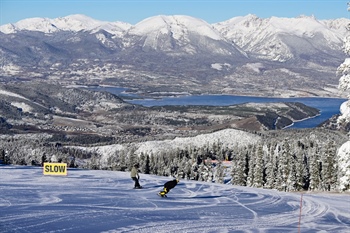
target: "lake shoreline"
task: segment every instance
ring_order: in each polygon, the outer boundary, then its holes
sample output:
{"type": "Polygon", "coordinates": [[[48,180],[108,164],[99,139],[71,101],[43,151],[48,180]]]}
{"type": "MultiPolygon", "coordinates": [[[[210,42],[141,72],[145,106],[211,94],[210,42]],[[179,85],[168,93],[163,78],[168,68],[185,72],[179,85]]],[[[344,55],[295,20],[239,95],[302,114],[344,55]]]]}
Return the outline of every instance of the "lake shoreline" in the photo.
{"type": "Polygon", "coordinates": [[[70,85],[66,87],[80,88],[92,90],[97,89],[115,89],[124,90],[119,92],[120,95],[125,96],[138,96],[130,99],[140,100],[145,99],[159,99],[169,97],[174,97],[174,98],[186,96],[216,95],[229,96],[257,97],[266,98],[280,98],[284,99],[303,98],[323,98],[342,99],[346,99],[346,96],[340,95],[342,94],[332,96],[328,95],[327,96],[317,95],[316,94],[312,95],[296,95],[298,94],[292,95],[260,95],[256,93],[254,95],[250,94],[238,93],[201,93],[179,92],[149,92],[147,93],[138,91],[137,88],[130,88],[117,86],[106,84],[99,84],[83,85],[78,84],[74,85],[70,85]]]}
{"type": "Polygon", "coordinates": [[[258,103],[299,102],[309,106],[320,110],[320,114],[300,120],[294,121],[291,125],[283,128],[311,128],[316,127],[333,116],[340,113],[340,105],[348,99],[343,98],[321,97],[311,96],[313,97],[273,97],[251,96],[238,95],[220,94],[206,94],[204,93],[196,95],[188,93],[171,93],[171,95],[166,95],[162,92],[157,92],[158,95],[153,98],[149,96],[143,98],[134,91],[132,95],[125,91],[129,89],[126,88],[107,86],[100,86],[92,88],[89,87],[85,89],[100,91],[105,91],[114,94],[118,96],[128,103],[140,105],[146,107],[171,105],[188,106],[192,105],[205,106],[227,106],[248,103],[258,103]]]}

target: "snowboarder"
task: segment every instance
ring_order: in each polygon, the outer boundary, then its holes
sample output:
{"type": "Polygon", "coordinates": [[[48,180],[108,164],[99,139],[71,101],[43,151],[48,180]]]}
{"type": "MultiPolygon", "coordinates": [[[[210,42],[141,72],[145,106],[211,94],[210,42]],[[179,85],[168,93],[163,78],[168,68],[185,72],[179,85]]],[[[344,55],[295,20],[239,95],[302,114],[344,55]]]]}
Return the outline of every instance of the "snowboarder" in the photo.
{"type": "Polygon", "coordinates": [[[179,179],[174,179],[174,180],[166,182],[164,185],[164,186],[163,190],[158,193],[159,196],[164,197],[168,197],[165,195],[179,183],[179,179]]]}
{"type": "Polygon", "coordinates": [[[139,164],[137,163],[132,167],[131,171],[131,175],[130,173],[132,180],[134,180],[135,184],[134,187],[135,189],[139,189],[142,188],[142,187],[139,182],[140,177],[138,173],[139,172],[138,168],[139,170],[139,164]]]}

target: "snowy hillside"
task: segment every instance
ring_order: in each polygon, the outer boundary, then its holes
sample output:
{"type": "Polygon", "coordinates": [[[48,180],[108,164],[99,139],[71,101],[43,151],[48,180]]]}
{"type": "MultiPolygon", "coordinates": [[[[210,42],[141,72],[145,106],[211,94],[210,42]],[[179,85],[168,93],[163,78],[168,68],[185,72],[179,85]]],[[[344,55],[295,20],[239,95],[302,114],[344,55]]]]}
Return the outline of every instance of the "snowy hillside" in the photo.
{"type": "Polygon", "coordinates": [[[300,232],[331,232],[344,233],[350,231],[350,217],[349,208],[350,198],[349,194],[313,193],[286,193],[277,191],[183,180],[173,189],[169,193],[167,198],[161,198],[156,195],[162,188],[163,184],[173,178],[141,174],[141,184],[145,188],[140,190],[132,190],[133,184],[128,172],[98,171],[70,169],[67,176],[43,176],[41,167],[1,166],[0,171],[1,178],[0,189],[0,229],[1,233],[24,232],[38,233],[43,232],[62,232],[66,233],[107,232],[111,233],[125,232],[224,232],[298,232],[300,223],[300,232]]]}
{"type": "Polygon", "coordinates": [[[108,159],[114,155],[119,151],[129,151],[133,148],[136,148],[135,154],[140,155],[141,153],[146,154],[152,154],[156,155],[166,151],[171,151],[182,150],[188,148],[199,148],[216,143],[220,143],[224,147],[228,147],[233,148],[237,146],[243,146],[260,141],[262,139],[258,135],[234,129],[227,129],[207,134],[203,134],[193,137],[178,137],[172,140],[150,141],[143,142],[139,143],[127,144],[119,144],[103,146],[93,147],[87,147],[84,149],[96,152],[103,157],[102,161],[104,166],[108,159]]]}

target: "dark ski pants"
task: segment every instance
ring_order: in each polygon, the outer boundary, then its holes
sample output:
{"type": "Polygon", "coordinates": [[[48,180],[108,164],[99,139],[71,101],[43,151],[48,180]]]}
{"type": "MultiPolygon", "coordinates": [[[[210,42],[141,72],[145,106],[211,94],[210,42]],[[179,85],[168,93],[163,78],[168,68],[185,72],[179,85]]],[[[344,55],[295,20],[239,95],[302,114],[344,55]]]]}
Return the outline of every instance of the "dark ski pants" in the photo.
{"type": "Polygon", "coordinates": [[[133,181],[134,179],[135,185],[134,187],[137,188],[141,187],[141,184],[140,186],[139,181],[137,177],[132,177],[133,181]]]}

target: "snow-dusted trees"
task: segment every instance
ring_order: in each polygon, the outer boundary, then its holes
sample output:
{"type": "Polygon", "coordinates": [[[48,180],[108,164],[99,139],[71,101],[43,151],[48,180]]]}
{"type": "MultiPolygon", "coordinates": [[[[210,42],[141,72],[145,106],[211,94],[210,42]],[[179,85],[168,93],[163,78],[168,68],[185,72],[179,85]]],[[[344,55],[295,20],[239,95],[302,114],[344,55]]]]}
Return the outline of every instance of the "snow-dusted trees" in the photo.
{"type": "Polygon", "coordinates": [[[214,179],[216,183],[222,183],[220,184],[224,183],[225,179],[224,181],[225,175],[225,171],[224,171],[225,169],[223,163],[222,165],[222,161],[221,161],[217,163],[216,168],[214,174],[214,179]]]}
{"type": "Polygon", "coordinates": [[[309,177],[306,175],[304,175],[304,174],[306,170],[305,163],[304,159],[305,159],[303,151],[300,150],[300,147],[296,147],[295,158],[296,162],[295,160],[296,177],[295,190],[303,190],[305,187],[306,182],[305,177],[309,177]]]}
{"type": "Polygon", "coordinates": [[[259,187],[257,188],[263,187],[264,181],[263,179],[264,175],[264,161],[263,156],[264,158],[263,146],[259,144],[257,147],[253,161],[254,165],[253,184],[254,187],[259,187]]]}
{"type": "Polygon", "coordinates": [[[334,141],[328,141],[325,148],[321,161],[322,161],[322,166],[321,175],[323,183],[322,184],[324,190],[328,191],[333,190],[336,188],[337,182],[337,171],[338,171],[337,167],[336,154],[336,150],[334,141]]]}
{"type": "Polygon", "coordinates": [[[277,181],[278,181],[276,185],[278,188],[278,190],[287,191],[288,180],[290,169],[289,165],[290,155],[291,154],[289,142],[285,139],[281,147],[282,147],[279,156],[279,161],[277,169],[277,181]]]}
{"type": "Polygon", "coordinates": [[[275,144],[273,144],[269,143],[267,146],[267,158],[265,172],[266,170],[265,182],[264,187],[270,189],[274,188],[275,186],[275,182],[277,174],[277,163],[278,149],[275,144]]]}
{"type": "Polygon", "coordinates": [[[338,164],[339,168],[338,169],[339,189],[343,191],[348,190],[350,190],[350,141],[345,142],[340,148],[338,152],[338,164]]]}
{"type": "Polygon", "coordinates": [[[248,152],[247,165],[248,169],[247,170],[247,182],[246,180],[247,186],[253,186],[254,182],[254,178],[255,158],[255,152],[256,148],[255,146],[251,148],[252,149],[248,152]]]}
{"type": "Polygon", "coordinates": [[[249,149],[245,148],[235,153],[237,154],[233,155],[232,165],[231,172],[231,182],[233,185],[246,186],[247,182],[247,172],[246,174],[247,168],[248,154],[248,150],[249,149]]]}
{"type": "MultiPolygon", "coordinates": [[[[340,149],[338,153],[338,158],[339,174],[339,186],[341,190],[349,190],[350,177],[349,172],[350,174],[350,165],[349,167],[350,159],[350,145],[349,141],[344,143],[340,149]]],[[[338,67],[337,71],[337,75],[340,76],[339,83],[339,89],[346,91],[350,91],[350,58],[346,58],[344,62],[338,67]]],[[[338,118],[338,122],[340,125],[344,124],[348,124],[350,121],[350,99],[342,104],[340,110],[342,115],[338,118]]],[[[344,52],[348,55],[350,55],[350,36],[348,32],[344,42],[344,52]]],[[[348,25],[346,30],[350,31],[350,25],[348,25]]]]}
{"type": "Polygon", "coordinates": [[[294,153],[292,153],[290,154],[289,163],[289,172],[287,181],[287,185],[288,191],[298,191],[299,189],[298,184],[297,169],[297,165],[296,165],[298,161],[297,162],[296,157],[294,153]]]}
{"type": "Polygon", "coordinates": [[[245,148],[244,153],[247,156],[242,156],[242,152],[235,152],[232,158],[232,170],[231,172],[233,185],[244,185],[257,187],[272,188],[284,191],[319,190],[324,191],[336,190],[338,179],[337,180],[338,167],[336,161],[336,144],[334,139],[329,139],[325,140],[327,132],[323,132],[320,134],[316,133],[306,134],[301,137],[288,137],[267,140],[264,145],[258,144],[254,146],[245,148]],[[243,158],[246,158],[246,166],[243,165],[243,158]],[[244,171],[243,167],[247,168],[244,171]],[[258,183],[262,180],[263,183],[258,183]],[[263,178],[261,180],[261,173],[263,178]]]}
{"type": "Polygon", "coordinates": [[[148,154],[146,155],[143,153],[141,153],[140,158],[141,163],[140,165],[141,167],[141,171],[146,174],[150,174],[150,158],[148,154]]]}
{"type": "Polygon", "coordinates": [[[138,148],[133,144],[108,156],[99,153],[106,150],[99,147],[91,148],[54,146],[45,143],[45,139],[22,137],[8,137],[4,140],[0,139],[0,159],[4,158],[4,152],[9,158],[9,162],[15,164],[31,164],[30,161],[38,161],[33,164],[40,164],[41,158],[45,153],[48,159],[54,154],[64,162],[70,162],[69,158],[75,157],[80,168],[93,169],[108,169],[128,172],[130,167],[136,162],[140,164],[140,168],[142,173],[176,177],[207,182],[225,183],[229,178],[232,185],[248,186],[275,189],[286,191],[314,190],[329,191],[340,189],[345,190],[349,189],[350,173],[350,155],[349,151],[350,143],[346,143],[339,149],[337,154],[337,149],[348,139],[345,135],[329,130],[315,129],[313,130],[285,130],[266,133],[263,140],[257,143],[233,146],[229,148],[219,143],[206,144],[202,147],[191,147],[168,151],[164,150],[156,153],[138,153],[138,148]]]}
{"type": "Polygon", "coordinates": [[[314,190],[319,190],[321,181],[320,180],[320,172],[319,165],[320,167],[319,154],[319,149],[317,148],[312,148],[312,152],[313,156],[310,156],[310,179],[309,190],[313,191],[314,190]]]}
{"type": "Polygon", "coordinates": [[[132,148],[128,151],[127,155],[128,161],[128,168],[131,169],[134,165],[134,164],[138,162],[138,155],[135,154],[136,148],[132,148]]]}

